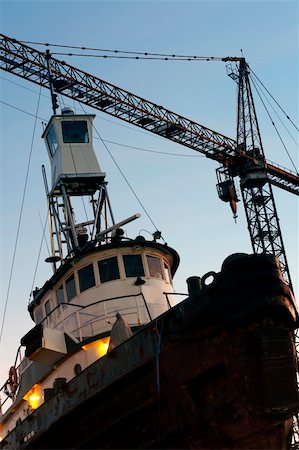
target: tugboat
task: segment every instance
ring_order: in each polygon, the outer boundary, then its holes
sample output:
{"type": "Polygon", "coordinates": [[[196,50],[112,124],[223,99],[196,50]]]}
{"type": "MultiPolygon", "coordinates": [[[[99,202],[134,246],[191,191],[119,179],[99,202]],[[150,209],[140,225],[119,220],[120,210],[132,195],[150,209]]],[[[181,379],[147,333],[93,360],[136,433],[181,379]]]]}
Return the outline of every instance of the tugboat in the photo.
{"type": "Polygon", "coordinates": [[[250,68],[243,57],[223,57],[216,60],[238,64],[238,68],[228,66],[228,74],[238,85],[238,117],[236,141],[171,111],[51,57],[49,50],[43,53],[6,36],[0,35],[0,68],[49,89],[51,93],[53,114],[43,133],[51,164],[51,184],[43,170],[48,207],[51,254],[45,261],[52,266],[53,274],[41,287],[34,290],[29,312],[35,325],[21,340],[15,364],[9,368],[7,380],[1,390],[0,449],[227,449],[288,449],[292,444],[293,415],[298,417],[299,403],[294,332],[298,327],[298,316],[271,185],[275,185],[295,194],[299,193],[299,176],[265,160],[249,78],[250,68]],[[149,241],[142,235],[130,236],[130,223],[139,218],[138,212],[116,223],[108,193],[106,176],[99,166],[93,146],[93,114],[76,114],[68,107],[57,113],[57,94],[83,103],[177,143],[184,145],[220,163],[217,173],[219,198],[230,205],[235,217],[238,198],[233,179],[238,176],[254,254],[235,253],[224,260],[220,271],[187,278],[187,294],[179,298],[173,286],[173,279],[179,264],[179,254],[161,240],[161,233],[155,229],[149,241]]]}
{"type": "Polygon", "coordinates": [[[268,254],[233,254],[226,258],[219,273],[209,272],[202,277],[194,276],[187,279],[187,293],[181,302],[176,301],[173,279],[179,264],[179,256],[175,250],[160,241],[161,235],[156,230],[150,241],[141,236],[129,237],[124,227],[139,217],[139,213],[115,223],[107,188],[106,175],[100,168],[93,146],[93,115],[78,115],[66,107],[61,114],[54,114],[45,128],[43,135],[51,163],[51,187],[43,170],[49,213],[49,224],[52,254],[46,261],[53,266],[53,276],[40,288],[36,288],[28,308],[35,325],[20,341],[25,353],[17,364],[9,369],[9,377],[1,392],[3,398],[0,425],[0,449],[158,449],[278,449],[286,449],[290,443],[293,416],[299,409],[299,400],[296,377],[296,355],[293,333],[298,324],[298,316],[292,292],[282,275],[278,258],[268,254]],[[82,209],[90,208],[92,220],[82,220],[82,209]]]}

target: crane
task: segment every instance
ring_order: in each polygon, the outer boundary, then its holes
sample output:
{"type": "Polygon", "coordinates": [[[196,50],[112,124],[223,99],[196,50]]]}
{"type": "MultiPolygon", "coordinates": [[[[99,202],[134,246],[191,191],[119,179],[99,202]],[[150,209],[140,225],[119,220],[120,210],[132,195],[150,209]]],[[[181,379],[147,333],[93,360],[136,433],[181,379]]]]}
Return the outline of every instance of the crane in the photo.
{"type": "Polygon", "coordinates": [[[49,51],[41,52],[1,33],[0,38],[0,68],[6,71],[50,90],[54,115],[58,107],[56,95],[60,94],[135,125],[150,132],[192,149],[220,163],[220,167],[216,170],[218,179],[217,188],[220,199],[229,203],[235,216],[238,200],[234,181],[237,176],[240,180],[240,189],[245,211],[252,247],[254,253],[271,253],[279,259],[284,278],[292,290],[292,284],[272,189],[272,184],[291,193],[299,195],[299,175],[267,161],[264,152],[249,77],[250,69],[244,57],[231,57],[219,58],[225,62],[238,62],[238,70],[230,75],[238,84],[238,105],[237,136],[235,140],[125,90],[52,57],[49,51]]]}

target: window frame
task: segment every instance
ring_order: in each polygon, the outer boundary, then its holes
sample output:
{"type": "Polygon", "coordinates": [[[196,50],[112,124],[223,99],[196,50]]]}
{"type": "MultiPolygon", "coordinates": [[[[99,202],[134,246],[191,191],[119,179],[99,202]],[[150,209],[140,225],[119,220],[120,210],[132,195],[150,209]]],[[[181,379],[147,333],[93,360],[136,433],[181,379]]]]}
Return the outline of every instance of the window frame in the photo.
{"type": "Polygon", "coordinates": [[[49,298],[45,303],[44,306],[46,317],[50,317],[52,312],[51,306],[51,302],[49,298]],[[49,310],[48,312],[48,308],[49,306],[49,310]]]}
{"type": "Polygon", "coordinates": [[[63,143],[68,144],[87,144],[90,142],[89,135],[88,125],[86,120],[62,120],[61,123],[61,127],[62,137],[63,143]],[[84,135],[82,131],[81,137],[82,136],[84,137],[79,140],[78,139],[74,139],[75,134],[71,134],[70,130],[72,126],[77,126],[80,124],[85,124],[86,128],[84,130],[84,135]]]}
{"type": "Polygon", "coordinates": [[[126,254],[122,255],[125,273],[126,278],[130,278],[135,277],[141,276],[139,277],[145,276],[145,269],[143,261],[142,254],[138,253],[139,254],[126,254]],[[136,266],[134,267],[130,267],[129,263],[128,265],[130,259],[133,260],[133,258],[139,258],[141,263],[142,273],[138,271],[134,271],[135,268],[136,270],[136,266]],[[130,268],[130,273],[129,271],[130,268]]]}
{"type": "Polygon", "coordinates": [[[49,150],[50,153],[52,157],[54,156],[59,146],[59,145],[55,128],[53,123],[52,123],[49,128],[49,130],[46,136],[46,140],[49,150]]]}
{"type": "Polygon", "coordinates": [[[66,292],[67,296],[66,298],[69,303],[73,298],[75,298],[77,295],[77,291],[76,287],[75,274],[73,273],[65,280],[66,292]],[[74,288],[74,295],[71,296],[69,295],[70,291],[68,288],[68,284],[71,280],[73,281],[71,289],[74,288]]]}
{"type": "Polygon", "coordinates": [[[146,259],[149,275],[151,278],[160,279],[164,279],[164,275],[161,262],[161,258],[158,256],[154,255],[146,254],[146,259]],[[156,271],[154,272],[159,274],[159,276],[156,276],[152,273],[153,269],[150,264],[150,262],[149,264],[150,258],[152,258],[152,260],[156,260],[157,263],[158,261],[159,269],[160,270],[154,270],[156,271]]]}
{"type": "Polygon", "coordinates": [[[66,301],[64,288],[64,284],[62,283],[56,290],[55,294],[56,294],[57,307],[58,306],[62,306],[60,307],[64,308],[67,306],[65,305],[66,301]],[[62,301],[61,300],[59,297],[58,292],[62,292],[63,296],[62,301]]]}
{"type": "Polygon", "coordinates": [[[40,324],[44,319],[43,315],[43,311],[42,306],[39,306],[39,307],[36,312],[35,315],[35,320],[37,324],[40,324]]]}
{"type": "Polygon", "coordinates": [[[164,277],[165,281],[170,284],[172,284],[172,280],[171,271],[168,263],[164,260],[163,261],[164,277]]]}
{"type": "Polygon", "coordinates": [[[93,263],[92,262],[83,267],[79,269],[78,270],[78,277],[79,289],[80,293],[84,292],[87,290],[92,288],[96,286],[95,275],[93,263]],[[87,286],[83,288],[85,289],[81,289],[81,283],[82,279],[80,277],[80,273],[82,274],[85,269],[85,271],[90,267],[92,268],[93,284],[87,286]]]}
{"type": "MultiPolygon", "coordinates": [[[[101,259],[97,261],[100,280],[101,283],[105,283],[111,281],[117,280],[120,279],[120,270],[119,263],[117,255],[116,255],[101,259]],[[103,280],[102,278],[102,274],[105,275],[101,270],[101,267],[100,267],[103,262],[108,261],[108,260],[112,260],[116,262],[115,266],[113,268],[113,277],[109,276],[109,273],[108,275],[103,277],[103,280]],[[117,269],[115,272],[115,268],[117,269]]],[[[108,266],[108,270],[109,272],[109,268],[108,266]]]]}

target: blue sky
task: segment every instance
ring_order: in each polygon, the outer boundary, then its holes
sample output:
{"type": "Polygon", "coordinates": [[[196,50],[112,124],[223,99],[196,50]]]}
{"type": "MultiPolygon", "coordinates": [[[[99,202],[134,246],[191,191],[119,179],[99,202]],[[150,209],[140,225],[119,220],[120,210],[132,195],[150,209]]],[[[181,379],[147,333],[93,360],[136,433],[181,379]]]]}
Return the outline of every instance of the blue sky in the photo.
{"type": "MultiPolygon", "coordinates": [[[[10,1],[0,1],[2,33],[19,40],[84,46],[132,51],[210,56],[239,56],[241,50],[252,68],[294,122],[298,122],[298,2],[274,1],[137,1],[10,1]]],[[[185,279],[192,275],[202,275],[210,270],[219,271],[224,258],[235,252],[252,252],[241,202],[237,224],[233,220],[229,207],[218,199],[216,189],[215,163],[187,149],[129,126],[100,112],[92,111],[97,114],[96,127],[103,139],[149,150],[179,154],[184,156],[161,155],[111,144],[107,145],[168,244],[174,247],[181,255],[181,265],[175,281],[177,291],[186,292],[185,279]]],[[[42,163],[48,167],[48,157],[41,139],[42,129],[41,119],[37,123],[33,140],[34,117],[1,103],[1,294],[0,317],[2,322],[27,166],[32,141],[32,155],[19,239],[8,302],[7,313],[0,350],[1,367],[0,380],[1,385],[14,359],[19,340],[33,324],[27,313],[27,305],[35,271],[34,285],[41,286],[50,275],[49,269],[43,261],[48,255],[44,244],[37,270],[37,258],[42,236],[42,224],[46,216],[46,205],[41,170],[42,163]]],[[[71,64],[233,138],[236,133],[236,84],[227,76],[224,62],[190,62],[138,61],[61,57],[71,64]]],[[[97,140],[95,146],[101,167],[107,174],[108,186],[116,220],[120,220],[140,211],[143,217],[126,229],[134,236],[141,228],[153,233],[153,228],[133,196],[103,145],[97,140]]],[[[40,99],[38,115],[47,121],[51,114],[49,95],[45,90],[39,99],[39,87],[4,72],[0,76],[2,101],[34,115],[40,99]]],[[[273,188],[293,282],[298,293],[298,199],[286,192],[273,188]]],[[[288,158],[256,95],[256,103],[266,158],[292,169],[288,158]]],[[[298,167],[298,149],[283,127],[281,133],[289,151],[298,167]]],[[[65,100],[66,104],[81,112],[80,106],[65,100]]],[[[298,136],[288,122],[287,127],[298,142],[298,136]]]]}

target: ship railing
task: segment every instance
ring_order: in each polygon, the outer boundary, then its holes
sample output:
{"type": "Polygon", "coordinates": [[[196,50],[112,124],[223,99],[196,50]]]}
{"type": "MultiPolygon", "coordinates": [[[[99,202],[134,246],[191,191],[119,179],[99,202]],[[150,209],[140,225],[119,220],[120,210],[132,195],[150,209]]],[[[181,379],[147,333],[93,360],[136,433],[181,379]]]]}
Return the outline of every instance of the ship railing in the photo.
{"type": "MultiPolygon", "coordinates": [[[[127,321],[129,325],[140,325],[152,320],[152,316],[149,306],[142,292],[134,295],[119,296],[96,301],[86,305],[80,305],[72,303],[61,303],[48,313],[46,317],[40,322],[44,326],[49,326],[67,333],[76,342],[81,342],[87,337],[91,337],[97,335],[99,330],[110,333],[115,317],[115,308],[107,306],[114,301],[132,298],[132,304],[121,308],[121,315],[127,321]],[[91,309],[100,304],[103,304],[103,312],[98,314],[91,309]],[[73,308],[76,310],[67,315],[69,308],[73,308]],[[61,318],[60,322],[56,322],[57,313],[61,318]],[[145,320],[144,310],[146,313],[148,321],[145,320]]],[[[22,356],[19,348],[15,364],[19,380],[24,371],[28,368],[32,361],[26,357],[22,356]]],[[[5,397],[2,403],[0,400],[0,413],[3,412],[3,407],[9,399],[14,401],[15,395],[13,399],[7,391],[7,382],[0,388],[0,392],[5,397]]],[[[169,298],[170,295],[186,296],[186,294],[171,292],[163,292],[165,299],[167,309],[172,308],[169,298]]]]}
{"type": "MultiPolygon", "coordinates": [[[[109,333],[112,327],[116,309],[113,307],[110,308],[106,306],[111,302],[126,298],[127,299],[131,298],[133,302],[126,307],[122,306],[121,311],[122,317],[127,321],[129,325],[140,325],[152,320],[150,309],[142,292],[136,295],[120,296],[94,302],[85,306],[80,305],[78,310],[73,312],[56,324],[56,328],[66,332],[78,342],[82,342],[84,338],[97,335],[100,331],[109,333]],[[91,310],[93,307],[102,303],[103,305],[103,313],[97,313],[91,310]],[[148,320],[145,320],[142,308],[145,308],[148,320]]],[[[168,310],[172,307],[168,296],[173,295],[183,296],[186,297],[185,293],[164,292],[166,303],[168,310]]],[[[72,304],[67,305],[78,307],[78,305],[72,304]]],[[[62,309],[65,305],[61,305],[62,309]]]]}
{"type": "MultiPolygon", "coordinates": [[[[86,305],[81,305],[73,303],[61,303],[48,313],[41,323],[44,326],[48,326],[62,331],[68,334],[77,342],[82,342],[84,338],[93,336],[102,332],[110,332],[113,324],[111,320],[115,319],[115,313],[117,308],[112,306],[112,302],[117,302],[124,299],[131,299],[131,303],[126,302],[128,306],[122,306],[120,311],[123,318],[127,321],[129,325],[140,325],[145,322],[152,320],[152,316],[148,305],[143,293],[138,293],[140,294],[120,296],[99,300],[86,305]],[[94,309],[100,305],[102,306],[102,311],[98,312],[94,309]],[[77,309],[68,314],[67,310],[71,308],[77,309]],[[57,323],[56,319],[57,314],[62,318],[57,323]],[[147,319],[143,316],[145,311],[147,319]]],[[[167,299],[167,309],[171,306],[167,299]]]]}
{"type": "Polygon", "coordinates": [[[169,296],[184,296],[185,298],[189,295],[185,293],[169,292],[163,292],[164,297],[165,296],[168,307],[169,310],[172,307],[169,299],[169,296]]]}
{"type": "MultiPolygon", "coordinates": [[[[141,306],[146,311],[149,321],[152,319],[148,305],[143,294],[139,294],[114,297],[93,302],[87,305],[80,305],[72,303],[61,303],[52,310],[40,323],[44,326],[48,326],[57,329],[66,333],[76,342],[82,342],[85,338],[95,336],[101,332],[109,334],[111,330],[115,316],[115,308],[107,308],[107,302],[119,301],[121,299],[132,299],[134,304],[121,308],[122,317],[130,324],[134,323],[133,318],[137,318],[137,324],[141,324],[141,315],[142,317],[141,306]],[[103,304],[103,312],[99,314],[91,310],[100,304],[103,304]],[[58,311],[61,316],[61,320],[54,325],[54,316],[58,311]],[[68,308],[74,308],[75,310],[66,316],[68,308]]],[[[4,398],[3,403],[0,398],[0,415],[11,406],[7,405],[8,400],[14,401],[17,395],[17,390],[12,393],[9,388],[9,380],[7,380],[0,389],[0,392],[4,398]]],[[[33,362],[29,358],[21,356],[21,349],[19,347],[14,366],[16,369],[19,381],[22,374],[33,362]]]]}

